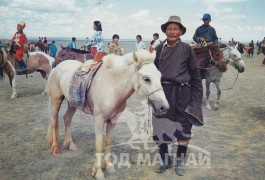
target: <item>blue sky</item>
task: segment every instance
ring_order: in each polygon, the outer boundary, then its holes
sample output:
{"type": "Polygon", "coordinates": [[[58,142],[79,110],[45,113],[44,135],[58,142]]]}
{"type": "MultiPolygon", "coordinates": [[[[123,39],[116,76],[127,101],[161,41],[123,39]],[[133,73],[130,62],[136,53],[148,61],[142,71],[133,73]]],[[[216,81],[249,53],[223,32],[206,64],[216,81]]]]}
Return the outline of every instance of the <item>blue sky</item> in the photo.
{"type": "Polygon", "coordinates": [[[141,34],[144,40],[148,40],[152,39],[152,34],[156,32],[160,34],[161,39],[166,38],[160,29],[161,24],[165,23],[170,15],[177,15],[181,17],[183,25],[187,28],[187,33],[181,38],[185,40],[191,40],[196,28],[202,24],[201,18],[204,13],[210,13],[212,17],[211,25],[216,29],[218,37],[220,37],[225,41],[233,38],[240,41],[261,40],[265,35],[265,16],[264,12],[265,6],[265,0],[43,0],[0,0],[0,18],[2,23],[0,25],[0,38],[11,38],[15,32],[17,23],[22,20],[26,22],[26,27],[24,31],[28,37],[36,37],[40,36],[53,37],[70,37],[74,36],[81,39],[92,36],[94,32],[92,26],[94,20],[101,20],[103,27],[103,32],[104,38],[109,39],[115,33],[119,34],[121,39],[135,39],[136,34],[141,34]]]}

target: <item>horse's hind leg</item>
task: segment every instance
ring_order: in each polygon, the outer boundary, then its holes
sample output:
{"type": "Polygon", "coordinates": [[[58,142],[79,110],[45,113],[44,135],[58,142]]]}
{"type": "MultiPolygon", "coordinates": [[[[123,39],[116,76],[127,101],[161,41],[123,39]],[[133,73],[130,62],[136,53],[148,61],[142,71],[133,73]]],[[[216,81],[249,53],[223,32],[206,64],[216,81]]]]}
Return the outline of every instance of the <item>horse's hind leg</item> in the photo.
{"type": "Polygon", "coordinates": [[[217,101],[215,103],[215,109],[218,109],[219,107],[219,102],[221,94],[220,81],[214,82],[215,85],[217,90],[217,101]]]}
{"type": "Polygon", "coordinates": [[[206,103],[206,108],[210,110],[211,108],[209,101],[210,91],[210,84],[211,82],[210,81],[206,79],[205,83],[206,81],[206,98],[207,96],[206,103]]]}
{"type": "Polygon", "coordinates": [[[69,106],[69,103],[68,106],[68,107],[66,112],[64,116],[65,133],[65,140],[63,146],[64,144],[64,147],[70,150],[76,150],[76,146],[73,141],[72,139],[71,132],[71,126],[72,118],[75,112],[76,112],[76,108],[72,107],[69,106]]]}
{"type": "Polygon", "coordinates": [[[55,154],[59,154],[59,135],[58,118],[58,114],[61,106],[62,100],[63,102],[63,97],[58,98],[54,98],[50,97],[51,118],[48,130],[47,137],[48,141],[48,145],[51,146],[51,153],[55,154]]]}

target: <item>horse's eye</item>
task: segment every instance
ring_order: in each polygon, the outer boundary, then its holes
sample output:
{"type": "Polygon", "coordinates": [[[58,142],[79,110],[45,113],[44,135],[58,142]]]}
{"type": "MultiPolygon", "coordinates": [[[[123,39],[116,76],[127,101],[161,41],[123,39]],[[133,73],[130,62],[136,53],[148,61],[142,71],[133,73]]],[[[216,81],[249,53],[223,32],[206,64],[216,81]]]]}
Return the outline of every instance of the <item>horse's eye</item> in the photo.
{"type": "Polygon", "coordinates": [[[147,77],[143,77],[143,80],[147,83],[151,83],[151,80],[147,77]]]}

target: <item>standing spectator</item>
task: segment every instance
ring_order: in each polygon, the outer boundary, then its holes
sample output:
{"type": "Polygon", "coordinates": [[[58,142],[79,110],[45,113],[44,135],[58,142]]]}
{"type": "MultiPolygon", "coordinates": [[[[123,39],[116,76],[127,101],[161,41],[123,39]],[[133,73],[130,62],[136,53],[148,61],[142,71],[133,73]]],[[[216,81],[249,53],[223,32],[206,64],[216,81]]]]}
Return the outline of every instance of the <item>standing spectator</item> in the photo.
{"type": "Polygon", "coordinates": [[[233,38],[232,38],[231,42],[231,46],[235,46],[236,43],[235,42],[233,38]]]}
{"type": "Polygon", "coordinates": [[[150,42],[149,51],[150,52],[152,53],[154,50],[153,46],[155,41],[153,40],[150,42]]]}
{"type": "Polygon", "coordinates": [[[222,39],[220,37],[218,42],[221,44],[222,44],[222,39]]]}
{"type": "Polygon", "coordinates": [[[136,50],[138,51],[142,49],[145,49],[145,45],[142,41],[142,39],[141,35],[137,35],[136,38],[136,50]]]}
{"type": "Polygon", "coordinates": [[[95,56],[98,51],[105,51],[105,47],[103,38],[102,33],[102,26],[100,21],[94,21],[93,26],[94,31],[95,29],[95,33],[93,37],[83,46],[80,48],[87,47],[88,52],[89,51],[95,56]],[[92,50],[90,49],[93,48],[92,50]]]}
{"type": "Polygon", "coordinates": [[[68,46],[70,47],[68,48],[75,49],[76,49],[77,45],[76,47],[76,38],[74,37],[72,37],[72,42],[70,42],[68,46]]]}
{"type": "Polygon", "coordinates": [[[123,47],[122,49],[119,45],[119,36],[118,34],[114,34],[112,38],[112,43],[109,43],[108,46],[108,53],[111,53],[119,55],[123,55],[124,53],[123,47]]]}
{"type": "Polygon", "coordinates": [[[50,50],[50,56],[51,56],[55,59],[56,59],[57,47],[55,45],[55,41],[52,41],[52,46],[51,44],[49,48],[50,50]]]}
{"type": "Polygon", "coordinates": [[[253,58],[254,50],[254,43],[252,39],[251,42],[249,44],[248,54],[249,58],[251,58],[249,57],[253,58]],[[250,56],[250,55],[251,55],[252,56],[250,56]]]}
{"type": "Polygon", "coordinates": [[[38,39],[38,43],[41,44],[42,44],[42,38],[40,36],[38,39]]]}
{"type": "Polygon", "coordinates": [[[195,33],[193,37],[193,40],[197,43],[204,43],[206,40],[206,43],[218,43],[218,38],[215,29],[211,26],[209,25],[211,21],[211,15],[209,14],[204,14],[202,19],[203,21],[203,25],[202,25],[196,29],[195,33]]]}
{"type": "Polygon", "coordinates": [[[161,42],[159,39],[159,34],[158,33],[154,33],[153,36],[154,44],[152,46],[154,50],[158,44],[159,45],[161,42]]]}
{"type": "Polygon", "coordinates": [[[169,103],[170,107],[166,114],[154,117],[153,120],[153,140],[157,143],[162,161],[156,171],[158,173],[164,172],[171,166],[171,162],[168,156],[168,144],[174,143],[176,138],[178,142],[176,162],[176,166],[175,170],[176,174],[180,176],[184,175],[184,169],[185,157],[189,141],[191,138],[191,133],[192,125],[203,126],[203,118],[201,105],[202,103],[203,91],[200,73],[196,61],[195,53],[190,45],[181,41],[180,36],[186,33],[186,29],[182,24],[179,16],[170,16],[167,22],[161,25],[161,29],[165,33],[167,37],[166,41],[157,46],[156,57],[154,63],[162,75],[161,82],[165,95],[169,103]]]}
{"type": "Polygon", "coordinates": [[[27,38],[23,31],[26,26],[25,22],[21,21],[18,25],[17,23],[17,31],[14,35],[11,41],[10,46],[14,45],[17,49],[16,51],[15,58],[18,62],[21,68],[21,71],[23,71],[27,70],[26,64],[24,62],[22,57],[25,49],[24,50],[24,45],[26,41],[27,38]]]}

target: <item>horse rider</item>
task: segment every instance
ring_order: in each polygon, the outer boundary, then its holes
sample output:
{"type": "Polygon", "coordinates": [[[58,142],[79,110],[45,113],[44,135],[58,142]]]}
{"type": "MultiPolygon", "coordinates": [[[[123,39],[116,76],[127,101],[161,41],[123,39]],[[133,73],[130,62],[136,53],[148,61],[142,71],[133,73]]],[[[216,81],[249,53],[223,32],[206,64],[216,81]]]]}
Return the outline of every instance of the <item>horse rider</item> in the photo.
{"type": "Polygon", "coordinates": [[[201,44],[204,46],[208,46],[206,45],[213,43],[218,43],[218,38],[215,29],[211,26],[210,25],[211,19],[211,15],[209,14],[204,14],[202,19],[203,21],[203,25],[202,25],[196,29],[195,33],[193,37],[193,39],[196,43],[201,44]]]}
{"type": "Polygon", "coordinates": [[[12,46],[12,45],[16,47],[17,50],[16,51],[15,58],[18,62],[21,68],[21,71],[23,71],[27,70],[26,64],[24,62],[22,56],[23,58],[24,49],[24,45],[27,39],[26,35],[23,32],[23,30],[26,26],[25,22],[21,21],[18,25],[17,23],[17,31],[14,35],[11,41],[10,45],[12,46]]]}

